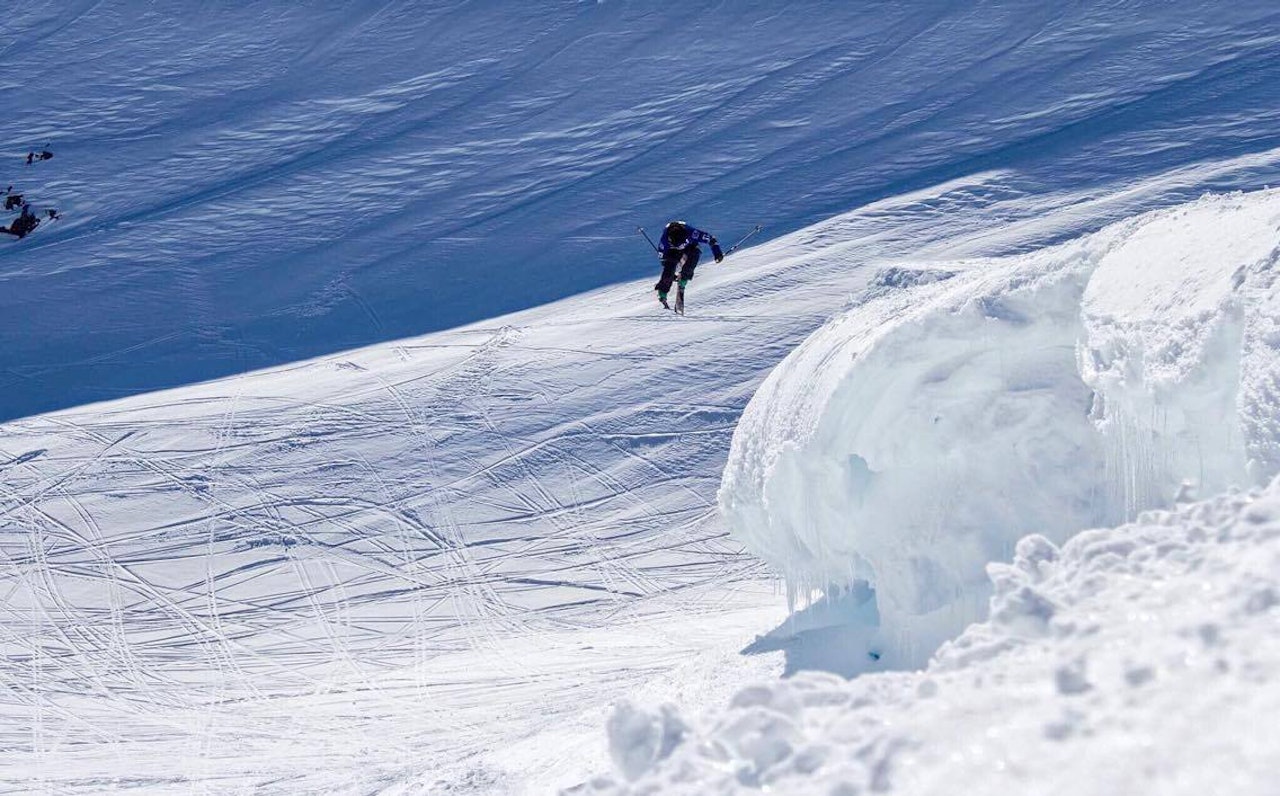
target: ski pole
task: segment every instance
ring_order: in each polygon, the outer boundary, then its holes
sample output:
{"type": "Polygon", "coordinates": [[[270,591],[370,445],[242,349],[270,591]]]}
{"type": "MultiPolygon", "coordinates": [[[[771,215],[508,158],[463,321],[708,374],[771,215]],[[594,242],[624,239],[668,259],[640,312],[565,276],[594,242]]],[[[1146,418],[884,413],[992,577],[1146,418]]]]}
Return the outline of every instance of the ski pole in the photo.
{"type": "Polygon", "coordinates": [[[727,250],[724,252],[725,256],[731,253],[737,249],[747,240],[762,230],[764,226],[757,224],[752,230],[727,250]]]}
{"type": "Polygon", "coordinates": [[[638,227],[637,229],[639,233],[643,235],[646,240],[657,253],[659,250],[657,246],[647,234],[643,227],[638,227]]]}

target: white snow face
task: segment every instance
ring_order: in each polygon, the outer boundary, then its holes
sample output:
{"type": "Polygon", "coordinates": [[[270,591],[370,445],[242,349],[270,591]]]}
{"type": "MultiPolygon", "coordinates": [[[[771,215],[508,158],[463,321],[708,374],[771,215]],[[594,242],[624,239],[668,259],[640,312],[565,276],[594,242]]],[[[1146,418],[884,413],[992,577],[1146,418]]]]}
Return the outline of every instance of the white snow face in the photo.
{"type": "MultiPolygon", "coordinates": [[[[1280,241],[1280,191],[1205,199],[1177,209],[1148,214],[1071,243],[1012,258],[959,262],[922,270],[906,289],[885,288],[819,330],[772,372],[744,412],[723,477],[719,504],[736,537],[784,573],[797,593],[867,581],[875,590],[882,625],[893,630],[872,642],[885,666],[921,666],[941,641],[983,615],[988,595],[986,563],[1009,558],[1016,540],[1033,531],[1060,542],[1078,530],[1132,518],[1141,509],[1170,505],[1177,496],[1265,482],[1279,470],[1274,432],[1280,413],[1276,387],[1274,266],[1280,241]]],[[[882,283],[902,284],[904,271],[894,271],[882,283]]]]}
{"type": "Polygon", "coordinates": [[[1275,201],[1266,195],[1209,200],[1161,215],[1135,229],[1122,245],[1102,258],[1090,279],[1082,306],[1085,334],[1081,342],[1081,373],[1099,397],[1092,415],[1107,444],[1107,490],[1128,518],[1144,508],[1166,507],[1183,479],[1202,496],[1215,495],[1231,485],[1262,484],[1280,469],[1276,446],[1277,393],[1275,264],[1280,257],[1280,214],[1275,201]]]}

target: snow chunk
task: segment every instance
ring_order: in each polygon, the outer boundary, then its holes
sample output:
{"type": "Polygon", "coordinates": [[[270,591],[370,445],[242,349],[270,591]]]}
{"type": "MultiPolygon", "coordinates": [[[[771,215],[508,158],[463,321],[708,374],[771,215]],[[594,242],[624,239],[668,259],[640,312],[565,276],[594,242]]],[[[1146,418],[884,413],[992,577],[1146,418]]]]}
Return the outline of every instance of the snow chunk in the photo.
{"type": "Polygon", "coordinates": [[[1280,708],[1280,640],[1275,595],[1280,585],[1280,489],[1279,478],[1264,492],[1235,492],[1166,512],[1146,512],[1136,523],[1079,534],[1060,547],[1037,535],[1020,540],[1012,563],[993,566],[994,593],[991,619],[971,626],[941,649],[926,671],[878,673],[848,681],[821,673],[802,673],[789,680],[750,686],[717,715],[695,723],[685,743],[627,787],[600,780],[576,792],[610,794],[864,793],[947,794],[1169,793],[1188,796],[1212,792],[1271,793],[1280,770],[1277,742],[1263,728],[1280,708]],[[1011,622],[1010,603],[1054,606],[1049,617],[1032,610],[1036,623],[1011,622]]]}
{"type": "MultiPolygon", "coordinates": [[[[749,404],[736,430],[718,499],[734,536],[785,574],[795,597],[866,581],[875,589],[880,618],[879,655],[885,667],[922,666],[939,644],[983,616],[991,589],[984,570],[989,562],[1009,559],[1019,538],[1035,532],[1050,549],[1084,528],[1113,524],[1174,501],[1270,478],[1280,466],[1280,340],[1274,284],[1280,192],[1205,198],[1177,209],[1147,214],[1070,243],[1020,256],[959,263],[937,270],[946,277],[876,280],[866,299],[816,332],[770,374],[749,404]]],[[[1009,593],[1000,605],[1006,619],[1023,630],[1047,623],[1054,611],[1028,594],[1009,593]]]]}
{"type": "Polygon", "coordinates": [[[639,708],[627,701],[621,701],[614,709],[607,723],[607,731],[611,756],[616,766],[626,778],[634,780],[646,773],[655,763],[669,756],[682,740],[687,728],[672,705],[663,705],[656,713],[639,708]]]}
{"type": "Polygon", "coordinates": [[[856,307],[812,336],[768,377],[739,421],[719,500],[734,535],[783,572],[798,593],[866,580],[876,588],[882,626],[894,628],[896,636],[881,639],[886,665],[919,665],[944,640],[981,614],[989,594],[984,568],[988,561],[1008,558],[1018,537],[1035,530],[1057,539],[1102,519],[1093,494],[1101,478],[1102,452],[1089,420],[1090,391],[1078,375],[1074,345],[1080,333],[1078,310],[1095,242],[1064,247],[1011,262],[972,266],[962,275],[881,298],[856,307]]]}

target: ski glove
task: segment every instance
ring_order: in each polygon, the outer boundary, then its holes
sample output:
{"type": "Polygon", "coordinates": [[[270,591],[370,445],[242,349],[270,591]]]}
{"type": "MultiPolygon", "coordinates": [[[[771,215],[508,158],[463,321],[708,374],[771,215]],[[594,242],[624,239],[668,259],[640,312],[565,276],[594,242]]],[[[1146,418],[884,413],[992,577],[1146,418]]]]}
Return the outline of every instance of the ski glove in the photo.
{"type": "Polygon", "coordinates": [[[715,262],[720,263],[724,258],[724,256],[715,237],[711,237],[710,244],[715,262]]]}

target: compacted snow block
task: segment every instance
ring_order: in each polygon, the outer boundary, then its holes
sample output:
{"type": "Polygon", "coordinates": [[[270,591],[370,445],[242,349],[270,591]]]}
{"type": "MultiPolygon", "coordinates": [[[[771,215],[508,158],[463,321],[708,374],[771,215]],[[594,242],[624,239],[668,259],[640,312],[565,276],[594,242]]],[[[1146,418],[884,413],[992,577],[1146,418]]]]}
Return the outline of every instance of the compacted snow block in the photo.
{"type": "Polygon", "coordinates": [[[1116,250],[1104,256],[1091,276],[1082,309],[1086,337],[1082,342],[1081,373],[1099,396],[1091,415],[1107,442],[1108,488],[1130,518],[1139,510],[1168,506],[1179,482],[1186,479],[1202,497],[1217,494],[1230,486],[1263,485],[1280,465],[1276,450],[1277,354],[1275,277],[1280,211],[1275,200],[1263,196],[1217,198],[1163,213],[1133,232],[1116,250]]]}
{"type": "Polygon", "coordinates": [[[616,705],[607,723],[610,754],[616,767],[627,779],[637,779],[646,773],[658,762],[668,757],[681,742],[688,729],[673,706],[664,704],[656,713],[639,708],[625,700],[616,705]]]}
{"type": "Polygon", "coordinates": [[[1035,532],[1058,544],[1081,529],[1128,520],[1144,509],[1166,506],[1198,485],[1201,496],[1235,485],[1263,483],[1278,470],[1275,430],[1280,412],[1274,286],[1280,194],[1268,191],[1250,196],[1209,197],[1175,210],[1147,214],[1076,241],[1018,257],[947,264],[947,281],[908,280],[900,291],[879,290],[811,336],[767,377],[739,422],[720,490],[720,506],[737,538],[784,573],[795,596],[866,581],[876,592],[881,625],[876,645],[886,666],[921,666],[940,643],[984,615],[990,591],[985,566],[1010,559],[1020,537],[1035,532]]]}

